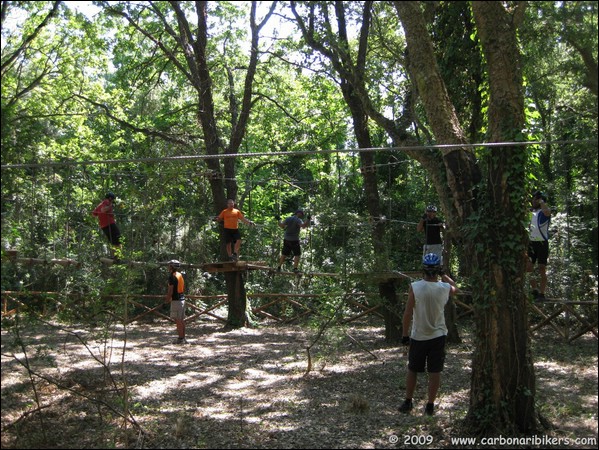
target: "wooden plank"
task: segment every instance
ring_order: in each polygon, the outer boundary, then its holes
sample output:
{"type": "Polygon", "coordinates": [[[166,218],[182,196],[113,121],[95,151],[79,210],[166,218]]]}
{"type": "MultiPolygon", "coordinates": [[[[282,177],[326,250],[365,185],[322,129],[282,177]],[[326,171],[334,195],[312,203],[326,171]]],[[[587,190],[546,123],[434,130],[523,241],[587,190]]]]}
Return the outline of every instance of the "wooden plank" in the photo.
{"type": "Polygon", "coordinates": [[[270,270],[271,268],[267,266],[265,262],[255,261],[257,262],[243,261],[230,261],[228,262],[223,262],[207,263],[202,265],[202,269],[207,272],[211,273],[216,272],[226,272],[248,270],[270,270]]]}
{"type": "Polygon", "coordinates": [[[546,325],[549,325],[557,331],[559,335],[566,339],[567,339],[567,334],[562,330],[555,324],[554,325],[553,320],[564,312],[562,308],[560,308],[549,316],[548,316],[539,308],[535,304],[531,304],[532,308],[536,310],[544,319],[538,324],[533,327],[530,331],[533,332],[537,330],[546,325]]]}
{"type": "MultiPolygon", "coordinates": [[[[584,327],[580,331],[584,330],[583,334],[589,331],[591,331],[595,336],[599,338],[598,333],[595,329],[596,324],[591,324],[583,317],[574,310],[569,304],[565,304],[564,309],[574,316],[584,327]]],[[[568,340],[571,341],[576,338],[573,338],[568,340]]],[[[580,335],[575,336],[580,338],[580,335]]]]}
{"type": "Polygon", "coordinates": [[[226,303],[227,303],[227,298],[210,307],[202,309],[188,302],[186,305],[199,312],[185,319],[185,323],[191,322],[197,318],[203,315],[208,315],[217,319],[224,322],[227,322],[227,320],[211,312],[213,310],[221,306],[226,303]]]}

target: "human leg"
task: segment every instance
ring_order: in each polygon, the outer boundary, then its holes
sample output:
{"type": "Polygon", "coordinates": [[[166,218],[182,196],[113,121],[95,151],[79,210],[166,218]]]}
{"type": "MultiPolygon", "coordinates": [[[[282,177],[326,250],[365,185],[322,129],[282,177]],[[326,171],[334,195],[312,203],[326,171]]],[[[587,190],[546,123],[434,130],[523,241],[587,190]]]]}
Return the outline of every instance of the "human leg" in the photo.
{"type": "Polygon", "coordinates": [[[436,399],[440,385],[441,376],[441,372],[432,373],[428,372],[428,403],[434,403],[436,399]]]}

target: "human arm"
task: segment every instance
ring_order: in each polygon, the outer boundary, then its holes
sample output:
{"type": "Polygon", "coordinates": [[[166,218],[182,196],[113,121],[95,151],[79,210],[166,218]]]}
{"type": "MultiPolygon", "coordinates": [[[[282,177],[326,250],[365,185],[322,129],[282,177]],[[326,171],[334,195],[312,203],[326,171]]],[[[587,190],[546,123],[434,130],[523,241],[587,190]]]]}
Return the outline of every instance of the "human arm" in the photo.
{"type": "Polygon", "coordinates": [[[549,207],[545,201],[541,198],[538,202],[541,209],[541,210],[546,217],[550,217],[551,215],[551,211],[549,207]]]}
{"type": "Polygon", "coordinates": [[[415,304],[415,299],[413,291],[412,286],[410,286],[408,296],[408,300],[406,304],[403,317],[402,326],[403,335],[402,340],[403,343],[409,343],[409,340],[406,342],[406,338],[410,339],[409,338],[410,325],[412,321],[414,308],[415,304]]]}
{"type": "Polygon", "coordinates": [[[104,211],[103,211],[106,201],[102,201],[101,203],[97,205],[93,211],[91,212],[92,216],[97,216],[102,213],[104,213],[104,211]]]}
{"type": "Polygon", "coordinates": [[[450,291],[449,295],[451,296],[454,295],[459,292],[459,289],[455,283],[455,281],[450,277],[446,274],[443,274],[441,278],[441,282],[442,281],[449,284],[450,286],[450,291]]]}
{"type": "Polygon", "coordinates": [[[422,217],[418,223],[417,226],[417,231],[419,232],[423,232],[424,230],[425,225],[427,217],[426,214],[422,216],[422,217]]]}
{"type": "Polygon", "coordinates": [[[306,218],[306,220],[302,222],[301,228],[306,228],[310,226],[311,224],[311,217],[309,214],[306,218]]]}
{"type": "Polygon", "coordinates": [[[174,285],[169,282],[168,289],[165,300],[165,303],[169,303],[172,301],[172,297],[174,288],[174,285]]]}
{"type": "Polygon", "coordinates": [[[256,225],[255,222],[251,221],[244,217],[240,217],[240,220],[244,223],[248,225],[254,226],[256,225]]]}

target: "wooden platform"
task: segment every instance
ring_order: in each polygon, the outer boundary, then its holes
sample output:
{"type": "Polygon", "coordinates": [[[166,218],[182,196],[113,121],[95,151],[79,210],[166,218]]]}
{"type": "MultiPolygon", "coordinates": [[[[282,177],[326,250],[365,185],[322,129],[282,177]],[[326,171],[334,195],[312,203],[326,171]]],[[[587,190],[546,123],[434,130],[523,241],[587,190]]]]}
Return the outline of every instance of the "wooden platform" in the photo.
{"type": "Polygon", "coordinates": [[[203,264],[201,267],[205,272],[213,273],[216,272],[231,272],[235,271],[258,270],[271,270],[271,267],[268,266],[266,262],[260,261],[228,261],[226,262],[219,262],[203,264]]]}
{"type": "Polygon", "coordinates": [[[63,266],[67,266],[72,265],[79,266],[82,264],[74,259],[68,258],[38,258],[22,257],[18,257],[18,250],[14,249],[7,249],[5,252],[5,257],[13,262],[31,265],[36,264],[58,264],[63,266]]]}

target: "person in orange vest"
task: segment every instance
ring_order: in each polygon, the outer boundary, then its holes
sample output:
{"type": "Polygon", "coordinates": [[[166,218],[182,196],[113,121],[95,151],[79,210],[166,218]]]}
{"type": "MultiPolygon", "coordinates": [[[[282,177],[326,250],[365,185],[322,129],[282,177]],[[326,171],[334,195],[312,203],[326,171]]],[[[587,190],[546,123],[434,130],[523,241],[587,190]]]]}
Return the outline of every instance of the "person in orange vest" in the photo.
{"type": "Polygon", "coordinates": [[[184,284],[183,275],[179,272],[180,266],[180,262],[177,260],[172,260],[168,262],[169,275],[168,282],[168,289],[165,300],[165,303],[170,303],[170,317],[175,320],[178,337],[174,344],[183,344],[187,343],[185,336],[185,307],[184,284]]]}
{"type": "Polygon", "coordinates": [[[216,218],[217,222],[224,222],[224,234],[226,245],[226,249],[228,256],[231,261],[237,261],[241,244],[241,237],[238,226],[238,221],[241,221],[249,225],[255,226],[255,223],[245,218],[242,212],[235,208],[235,201],[230,198],[227,202],[227,208],[222,211],[216,218]]]}

